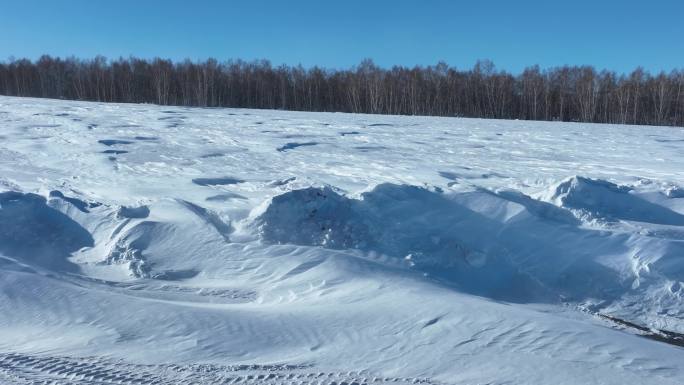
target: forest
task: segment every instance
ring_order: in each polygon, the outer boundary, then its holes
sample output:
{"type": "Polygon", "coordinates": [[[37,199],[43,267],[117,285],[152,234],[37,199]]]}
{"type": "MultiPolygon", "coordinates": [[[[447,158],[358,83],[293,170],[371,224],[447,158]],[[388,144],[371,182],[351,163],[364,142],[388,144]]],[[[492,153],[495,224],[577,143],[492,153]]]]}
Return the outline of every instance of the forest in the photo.
{"type": "Polygon", "coordinates": [[[235,60],[220,62],[214,59],[176,62],[166,59],[120,58],[112,61],[100,56],[90,59],[52,57],[45,55],[36,60],[10,59],[0,63],[0,95],[95,101],[209,107],[228,107],[383,114],[449,116],[463,117],[656,125],[684,126],[684,70],[652,74],[639,67],[627,75],[605,70],[598,71],[591,66],[566,66],[543,69],[533,65],[518,74],[498,70],[490,60],[478,61],[471,69],[457,69],[443,62],[428,66],[381,68],[368,58],[350,69],[331,69],[286,65],[274,66],[268,60],[249,61],[235,60]]]}

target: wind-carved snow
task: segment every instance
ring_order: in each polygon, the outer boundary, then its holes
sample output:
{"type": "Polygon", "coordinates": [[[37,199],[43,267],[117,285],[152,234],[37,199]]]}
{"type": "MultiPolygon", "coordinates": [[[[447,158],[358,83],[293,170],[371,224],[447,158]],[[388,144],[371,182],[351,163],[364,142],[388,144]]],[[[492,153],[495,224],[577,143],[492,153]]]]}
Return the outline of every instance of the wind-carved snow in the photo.
{"type": "MultiPolygon", "coordinates": [[[[431,271],[441,276],[447,268],[453,274],[482,267],[487,263],[487,254],[477,246],[473,246],[472,233],[490,230],[488,220],[478,224],[481,218],[474,218],[474,213],[441,193],[414,186],[382,184],[360,195],[360,199],[351,199],[337,193],[330,188],[309,188],[291,191],[273,198],[267,209],[255,220],[261,237],[268,242],[317,246],[335,249],[356,249],[375,252],[408,261],[409,266],[431,271]],[[467,216],[472,230],[463,231],[463,225],[468,221],[467,216]]],[[[497,274],[517,274],[506,260],[500,260],[492,264],[497,274]]],[[[453,281],[465,285],[465,277],[458,279],[450,277],[453,281]]]]}
{"type": "MultiPolygon", "coordinates": [[[[486,190],[451,194],[413,186],[382,184],[354,199],[345,197],[328,188],[309,188],[291,191],[275,197],[256,221],[262,238],[269,242],[371,251],[409,262],[409,266],[454,285],[465,291],[513,302],[546,301],[560,298],[578,303],[600,301],[604,305],[633,294],[635,290],[649,290],[651,286],[676,287],[669,300],[680,301],[677,281],[684,270],[684,244],[678,239],[657,238],[660,247],[649,249],[648,261],[641,261],[642,244],[655,242],[648,236],[588,228],[579,219],[587,217],[621,219],[659,224],[679,225],[680,214],[629,194],[628,189],[603,181],[574,177],[556,186],[550,199],[561,207],[511,191],[493,192],[486,190]],[[605,265],[605,258],[619,258],[623,254],[618,266],[605,265]],[[627,277],[620,269],[633,268],[627,277]]],[[[643,298],[641,305],[656,312],[666,298],[643,298]]]]}
{"type": "MultiPolygon", "coordinates": [[[[684,226],[684,215],[662,206],[648,201],[630,193],[632,189],[626,186],[619,186],[613,183],[602,180],[594,180],[576,176],[564,181],[558,185],[548,199],[560,206],[574,210],[582,217],[590,219],[609,220],[623,220],[665,225],[684,226]]],[[[671,191],[668,196],[672,196],[671,191]]]]}
{"type": "Polygon", "coordinates": [[[14,258],[23,262],[59,271],[73,271],[78,268],[67,259],[71,254],[85,247],[92,247],[94,242],[91,234],[68,216],[58,210],[49,206],[46,198],[35,194],[9,191],[0,193],[0,253],[8,257],[14,258]]]}
{"type": "Polygon", "coordinates": [[[0,106],[0,288],[0,383],[188,383],[192,382],[332,384],[409,383],[446,384],[498,383],[561,384],[678,384],[684,376],[684,321],[684,158],[676,141],[684,138],[681,128],[669,128],[221,109],[201,109],[71,102],[1,97],[0,106]]]}

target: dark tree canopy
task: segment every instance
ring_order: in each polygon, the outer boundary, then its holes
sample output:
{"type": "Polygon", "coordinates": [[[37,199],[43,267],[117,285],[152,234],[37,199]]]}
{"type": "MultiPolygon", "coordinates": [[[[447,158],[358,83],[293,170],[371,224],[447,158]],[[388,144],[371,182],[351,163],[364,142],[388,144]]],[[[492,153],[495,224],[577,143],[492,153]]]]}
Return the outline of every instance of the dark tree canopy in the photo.
{"type": "Polygon", "coordinates": [[[479,61],[472,69],[459,70],[441,62],[433,66],[409,68],[398,66],[383,70],[368,59],[349,70],[329,70],[316,67],[306,69],[301,66],[272,66],[268,60],[248,62],[239,60],[220,63],[213,59],[200,62],[175,62],[158,58],[151,60],[135,58],[108,60],[102,57],[86,60],[45,56],[36,61],[21,59],[0,63],[0,94],[7,95],[98,101],[213,107],[227,107],[417,115],[426,115],[610,123],[684,126],[684,71],[650,74],[639,67],[627,76],[608,71],[599,72],[590,66],[567,66],[541,70],[538,66],[528,67],[519,75],[498,71],[490,61],[479,61]]]}

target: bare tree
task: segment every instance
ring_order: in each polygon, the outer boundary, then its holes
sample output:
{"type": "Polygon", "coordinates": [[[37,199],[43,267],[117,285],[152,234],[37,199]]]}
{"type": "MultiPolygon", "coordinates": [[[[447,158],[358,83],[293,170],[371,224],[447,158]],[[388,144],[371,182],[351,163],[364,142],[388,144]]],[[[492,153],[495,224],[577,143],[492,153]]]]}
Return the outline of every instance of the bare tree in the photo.
{"type": "Polygon", "coordinates": [[[266,60],[247,62],[239,60],[220,63],[213,58],[198,63],[187,60],[175,63],[167,59],[156,58],[150,61],[132,57],[110,61],[100,56],[87,60],[43,56],[34,62],[26,59],[12,59],[0,63],[0,93],[6,95],[44,97],[113,102],[155,103],[169,105],[275,108],[295,110],[359,112],[367,113],[509,118],[616,123],[684,125],[684,71],[673,71],[652,76],[640,67],[627,76],[608,71],[597,72],[593,67],[562,67],[542,70],[537,66],[528,67],[518,76],[497,69],[491,61],[479,61],[471,70],[458,70],[442,62],[434,66],[406,68],[398,65],[384,70],[368,59],[349,70],[327,70],[319,67],[285,66],[274,67],[266,60]]]}

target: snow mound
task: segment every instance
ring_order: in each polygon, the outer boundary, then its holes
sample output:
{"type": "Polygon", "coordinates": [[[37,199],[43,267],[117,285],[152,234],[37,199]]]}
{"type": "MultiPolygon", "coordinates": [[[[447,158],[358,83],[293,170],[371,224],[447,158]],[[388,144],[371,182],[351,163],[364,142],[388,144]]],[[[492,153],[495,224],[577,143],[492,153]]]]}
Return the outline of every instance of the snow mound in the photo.
{"type": "Polygon", "coordinates": [[[260,237],[268,243],[320,246],[332,249],[354,249],[390,257],[392,261],[458,285],[462,290],[516,302],[533,297],[543,297],[536,281],[511,264],[503,250],[489,236],[499,231],[501,225],[469,209],[451,196],[419,187],[386,183],[365,192],[357,199],[347,197],[328,187],[318,188],[314,187],[290,191],[273,198],[268,206],[255,220],[260,237]]]}
{"type": "Polygon", "coordinates": [[[66,259],[74,252],[86,247],[93,247],[94,241],[90,233],[67,215],[49,206],[45,197],[35,194],[10,191],[0,193],[0,253],[23,262],[59,271],[74,271],[78,268],[66,259]]]}
{"type": "Polygon", "coordinates": [[[91,209],[101,206],[101,204],[97,202],[89,202],[81,200],[76,198],[70,197],[65,196],[62,192],[55,190],[49,192],[49,198],[54,199],[58,199],[68,203],[80,211],[84,213],[89,213],[91,209]]]}
{"type": "MultiPolygon", "coordinates": [[[[358,199],[347,197],[328,187],[294,190],[275,197],[255,219],[259,235],[267,243],[304,245],[338,249],[355,249],[387,256],[409,267],[454,284],[464,291],[512,302],[539,300],[610,303],[632,296],[640,296],[650,288],[665,287],[683,279],[684,263],[681,259],[682,243],[674,240],[587,228],[571,212],[579,209],[601,218],[616,218],[618,206],[631,204],[632,211],[621,217],[673,223],[676,214],[661,206],[657,210],[647,211],[651,203],[630,194],[628,190],[606,182],[575,178],[556,188],[559,207],[512,190],[495,192],[483,189],[461,193],[444,193],[414,186],[383,184],[361,194],[358,199]]],[[[665,300],[679,300],[653,297],[642,305],[654,308],[665,300]]]]}
{"type": "Polygon", "coordinates": [[[587,178],[575,176],[561,182],[546,194],[545,198],[559,206],[570,209],[582,218],[610,221],[623,220],[665,225],[684,226],[684,216],[665,207],[650,202],[633,193],[630,187],[618,185],[604,180],[587,178]]]}
{"type": "Polygon", "coordinates": [[[149,206],[131,207],[120,206],[116,214],[116,220],[113,224],[113,228],[107,240],[101,240],[106,243],[106,255],[99,261],[105,265],[117,265],[125,268],[129,276],[136,278],[150,278],[166,280],[181,280],[197,275],[201,269],[202,261],[208,256],[212,256],[229,241],[229,235],[232,231],[231,223],[226,223],[217,213],[191,202],[180,200],[165,200],[154,204],[152,210],[149,206]]]}
{"type": "Polygon", "coordinates": [[[134,207],[122,206],[118,209],[117,214],[117,218],[124,219],[122,218],[136,219],[140,219],[149,217],[150,212],[149,208],[143,205],[143,206],[134,207]]]}
{"type": "Polygon", "coordinates": [[[670,187],[666,189],[665,194],[668,198],[684,198],[684,188],[677,186],[670,186],[670,187]]]}
{"type": "Polygon", "coordinates": [[[159,243],[168,243],[170,237],[174,237],[175,229],[172,225],[151,221],[143,221],[130,228],[118,238],[104,261],[109,264],[125,265],[130,271],[133,276],[139,278],[149,278],[152,274],[152,263],[148,262],[144,252],[153,245],[159,243]]]}
{"type": "Polygon", "coordinates": [[[363,218],[358,211],[358,205],[353,200],[339,194],[329,187],[318,188],[313,187],[291,191],[273,198],[271,203],[266,210],[258,219],[263,238],[270,242],[325,246],[338,249],[365,247],[367,242],[372,241],[370,231],[364,222],[363,218]]]}
{"type": "Polygon", "coordinates": [[[454,203],[441,194],[420,187],[390,184],[380,184],[371,191],[362,193],[360,199],[353,199],[340,194],[329,187],[318,188],[314,187],[291,191],[275,197],[263,214],[257,218],[261,235],[267,242],[319,246],[335,249],[353,249],[372,250],[392,256],[413,259],[413,263],[448,265],[454,264],[459,257],[463,259],[475,250],[466,250],[455,238],[453,224],[459,221],[459,211],[454,203]]]}

